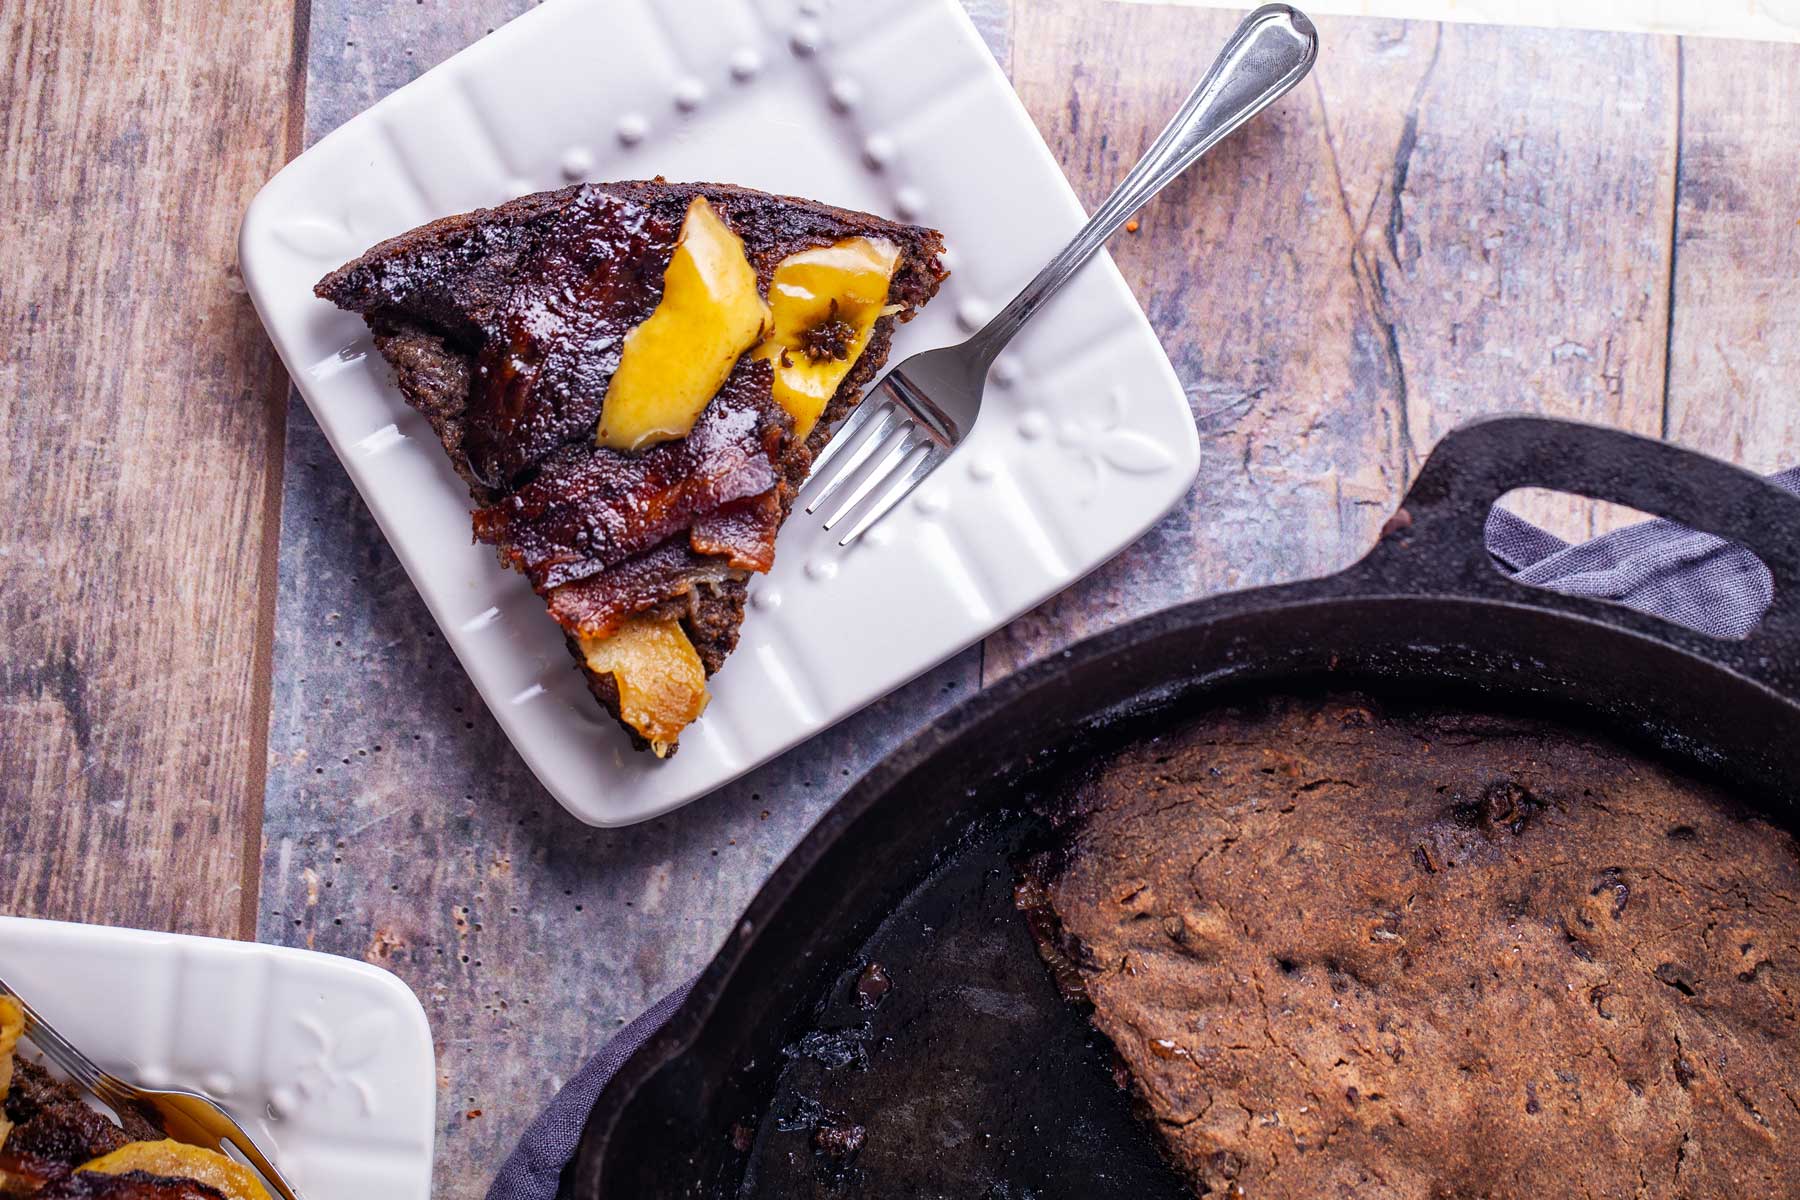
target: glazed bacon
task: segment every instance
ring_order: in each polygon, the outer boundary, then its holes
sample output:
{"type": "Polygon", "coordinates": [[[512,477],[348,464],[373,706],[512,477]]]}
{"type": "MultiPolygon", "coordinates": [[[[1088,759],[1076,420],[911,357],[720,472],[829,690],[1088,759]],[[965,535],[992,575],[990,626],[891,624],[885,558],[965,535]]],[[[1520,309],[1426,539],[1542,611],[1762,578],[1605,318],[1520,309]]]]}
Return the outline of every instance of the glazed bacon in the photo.
{"type": "Polygon", "coordinates": [[[680,227],[675,216],[596,190],[578,194],[521,259],[513,289],[494,313],[485,315],[486,333],[477,362],[463,449],[473,472],[499,491],[564,447],[591,440],[627,334],[654,312],[680,227]]]}
{"type": "Polygon", "coordinates": [[[685,540],[678,537],[586,579],[551,589],[547,598],[550,613],[572,637],[602,638],[616,631],[627,618],[671,600],[697,599],[700,590],[720,588],[741,571],[767,572],[773,564],[775,539],[782,517],[781,491],[775,488],[749,499],[732,502],[697,520],[685,540]]]}
{"type": "Polygon", "coordinates": [[[773,566],[775,541],[783,515],[782,495],[780,489],[773,489],[757,496],[725,505],[697,521],[690,532],[690,544],[693,550],[703,555],[723,557],[732,568],[759,573],[767,573],[773,566]]]}
{"type": "MultiPolygon", "coordinates": [[[[774,493],[779,481],[780,454],[791,423],[772,397],[772,371],[767,361],[741,362],[686,438],[659,445],[631,456],[590,444],[566,448],[549,458],[536,478],[509,497],[474,513],[476,538],[496,546],[504,562],[526,574],[541,593],[593,577],[688,530],[729,504],[774,493]]],[[[737,519],[708,523],[702,541],[732,546],[735,558],[772,562],[775,522],[737,519]]]]}
{"type": "Polygon", "coordinates": [[[614,633],[626,619],[670,600],[693,596],[699,588],[716,588],[732,578],[731,564],[723,558],[695,551],[688,541],[676,539],[587,579],[552,589],[547,596],[549,611],[570,636],[597,639],[614,633]]]}

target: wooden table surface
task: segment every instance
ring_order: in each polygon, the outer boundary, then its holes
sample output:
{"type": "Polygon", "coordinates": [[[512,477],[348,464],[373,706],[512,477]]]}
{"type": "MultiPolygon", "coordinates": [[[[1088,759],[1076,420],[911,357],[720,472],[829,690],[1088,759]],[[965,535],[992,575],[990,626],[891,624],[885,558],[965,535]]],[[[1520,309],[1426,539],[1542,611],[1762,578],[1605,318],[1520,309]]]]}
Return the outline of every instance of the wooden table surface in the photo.
{"type": "MultiPolygon", "coordinates": [[[[235,226],[259,184],[308,143],[527,6],[526,0],[316,0],[221,9],[201,0],[27,0],[0,13],[0,490],[5,655],[0,663],[0,908],[5,912],[281,942],[363,958],[398,972],[426,1002],[439,1047],[439,1196],[474,1198],[537,1106],[610,1031],[702,964],[761,880],[853,775],[944,707],[1081,635],[1196,595],[1330,571],[1360,554],[1439,435],[1469,417],[1506,410],[1563,414],[1665,436],[1763,470],[1800,461],[1800,311],[1788,294],[1800,271],[1800,50],[1790,46],[1346,20],[1321,22],[1326,51],[1314,79],[1157,202],[1114,250],[1187,384],[1205,447],[1200,481],[1182,507],[1097,575],[877,706],[700,804],[631,831],[587,831],[560,812],[510,750],[282,373],[235,272],[235,226]]],[[[1236,18],[1216,12],[1081,0],[967,0],[1083,199],[1100,200],[1179,100],[1236,18]]],[[[1617,518],[1583,503],[1539,498],[1527,511],[1576,537],[1617,518]]]]}

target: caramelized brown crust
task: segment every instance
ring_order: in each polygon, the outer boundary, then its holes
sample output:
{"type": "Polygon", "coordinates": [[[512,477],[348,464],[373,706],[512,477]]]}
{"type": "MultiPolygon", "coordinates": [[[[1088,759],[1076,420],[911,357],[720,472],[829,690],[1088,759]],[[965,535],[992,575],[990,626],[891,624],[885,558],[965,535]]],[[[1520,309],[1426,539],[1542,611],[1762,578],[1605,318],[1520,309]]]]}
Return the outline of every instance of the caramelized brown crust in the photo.
{"type": "Polygon", "coordinates": [[[35,1063],[22,1059],[16,1061],[13,1085],[4,1103],[6,1116],[15,1126],[5,1145],[4,1154],[72,1167],[117,1149],[131,1141],[159,1139],[164,1134],[146,1113],[134,1110],[119,1114],[129,1131],[89,1107],[75,1088],[57,1079],[35,1063]]]}
{"type": "Polygon", "coordinates": [[[18,1058],[11,1089],[4,1102],[5,1117],[15,1125],[0,1151],[0,1177],[16,1190],[58,1178],[78,1166],[135,1141],[156,1140],[166,1136],[159,1122],[146,1110],[128,1107],[119,1111],[119,1125],[88,1106],[74,1086],[54,1078],[40,1065],[18,1058]]]}
{"type": "MultiPolygon", "coordinates": [[[[805,200],[713,184],[674,184],[658,181],[574,186],[435,222],[382,244],[319,282],[318,295],[365,316],[409,403],[426,417],[479,505],[477,533],[497,545],[504,560],[528,573],[567,632],[591,637],[635,613],[654,610],[680,617],[710,675],[734,648],[746,603],[746,573],[772,565],[774,536],[818,449],[884,363],[896,320],[909,319],[943,280],[941,234],[805,200]],[[653,312],[687,207],[700,194],[739,238],[765,289],[778,263],[792,254],[858,236],[887,238],[903,251],[888,297],[899,313],[879,319],[865,350],[803,445],[781,431],[759,468],[739,427],[716,444],[673,443],[634,457],[596,448],[592,436],[625,333],[653,312]],[[722,577],[716,556],[732,569],[722,577]]],[[[774,407],[769,376],[744,363],[695,431],[721,429],[754,406],[774,407]]],[[[612,682],[590,677],[590,687],[607,710],[618,716],[612,682]]]]}
{"type": "Polygon", "coordinates": [[[589,444],[628,332],[651,315],[661,298],[663,274],[674,251],[682,216],[667,205],[647,206],[597,190],[579,190],[552,222],[546,223],[518,266],[514,292],[484,328],[466,420],[465,450],[473,473],[496,489],[507,486],[565,446],[589,444]]]}

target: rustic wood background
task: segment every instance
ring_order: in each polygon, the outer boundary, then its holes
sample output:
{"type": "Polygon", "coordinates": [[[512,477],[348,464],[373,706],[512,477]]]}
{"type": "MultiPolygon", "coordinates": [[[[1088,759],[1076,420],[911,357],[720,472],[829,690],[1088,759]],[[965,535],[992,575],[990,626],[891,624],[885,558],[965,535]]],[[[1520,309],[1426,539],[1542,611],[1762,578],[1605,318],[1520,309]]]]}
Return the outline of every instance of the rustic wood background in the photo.
{"type": "MultiPolygon", "coordinates": [[[[440,1063],[438,1196],[474,1198],[535,1109],[606,1034],[701,965],[760,881],[854,774],[948,704],[1086,633],[1196,595],[1329,571],[1360,554],[1438,436],[1467,417],[1510,410],[1565,414],[1663,435],[1764,470],[1800,461],[1800,311],[1789,294],[1800,271],[1800,48],[1697,40],[1344,20],[1320,22],[1327,51],[1313,80],[1155,204],[1114,250],[1187,384],[1206,447],[1200,482],[1184,506],[1099,574],[883,703],[702,804],[633,831],[588,832],[560,813],[513,756],[276,364],[235,273],[234,234],[243,206],[282,160],[528,5],[526,0],[329,0],[243,7],[239,20],[200,0],[27,0],[0,13],[0,512],[0,617],[0,905],[6,912],[270,940],[369,959],[399,972],[427,1004],[440,1063]]],[[[965,0],[1084,199],[1096,203],[1156,130],[1237,18],[1225,13],[1080,0],[965,0]],[[1100,69],[1129,46],[1130,71],[1100,69]]],[[[1573,537],[1619,516],[1566,498],[1536,497],[1527,511],[1573,537]]]]}

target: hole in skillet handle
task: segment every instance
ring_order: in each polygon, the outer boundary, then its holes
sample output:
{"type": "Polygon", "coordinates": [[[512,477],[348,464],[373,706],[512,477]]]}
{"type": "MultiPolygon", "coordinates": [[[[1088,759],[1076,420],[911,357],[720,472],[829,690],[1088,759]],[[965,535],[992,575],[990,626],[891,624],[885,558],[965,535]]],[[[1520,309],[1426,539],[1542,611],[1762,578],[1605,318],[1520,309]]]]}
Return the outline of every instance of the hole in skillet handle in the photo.
{"type": "Polygon", "coordinates": [[[1398,512],[1389,520],[1375,549],[1351,571],[1359,588],[1379,587],[1390,592],[1498,599],[1577,615],[1652,636],[1745,674],[1800,700],[1800,499],[1743,469],[1666,443],[1616,430],[1549,418],[1503,417],[1468,424],[1449,433],[1431,453],[1398,512]],[[1757,629],[1741,642],[1727,641],[1606,600],[1569,595],[1513,580],[1493,562],[1484,539],[1491,510],[1506,493],[1527,487],[1546,488],[1631,507],[1741,545],[1761,560],[1773,579],[1773,600],[1757,629]]]}
{"type": "Polygon", "coordinates": [[[1517,582],[1567,595],[1584,596],[1650,613],[1705,635],[1725,641],[1743,641],[1759,628],[1772,596],[1771,571],[1746,547],[1631,508],[1548,489],[1525,488],[1506,493],[1489,513],[1484,541],[1495,567],[1517,582]]]}

